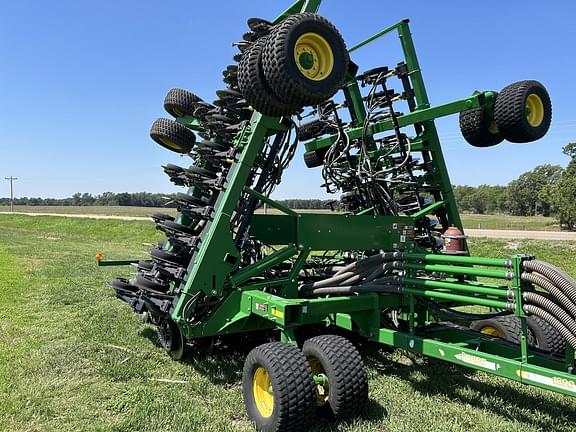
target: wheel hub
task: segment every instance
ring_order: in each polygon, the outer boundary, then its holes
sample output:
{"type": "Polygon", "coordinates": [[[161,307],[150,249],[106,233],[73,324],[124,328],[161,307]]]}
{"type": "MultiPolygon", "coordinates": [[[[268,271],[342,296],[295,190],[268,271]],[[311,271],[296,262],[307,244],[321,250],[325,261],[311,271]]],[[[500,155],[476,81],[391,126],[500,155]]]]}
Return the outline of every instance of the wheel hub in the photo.
{"type": "Polygon", "coordinates": [[[311,357],[308,360],[312,373],[316,387],[316,405],[321,406],[325,405],[328,401],[329,397],[329,386],[328,379],[324,372],[324,370],[319,360],[315,358],[311,357]]]}
{"type": "Polygon", "coordinates": [[[544,117],[544,105],[541,98],[535,94],[530,94],[526,100],[526,115],[528,123],[533,127],[538,127],[542,124],[544,117]]]}
{"type": "Polygon", "coordinates": [[[503,337],[501,331],[496,328],[492,326],[485,326],[479,331],[483,334],[496,337],[503,337]]]}
{"type": "Polygon", "coordinates": [[[327,40],[319,34],[309,32],[302,35],[298,38],[295,45],[294,54],[296,64],[301,73],[307,78],[316,81],[321,81],[329,76],[334,66],[334,57],[333,52],[327,40]]]}
{"type": "Polygon", "coordinates": [[[269,373],[262,367],[258,367],[254,373],[253,378],[253,395],[256,406],[261,416],[266,418],[271,416],[274,408],[274,403],[273,390],[269,373]]]}

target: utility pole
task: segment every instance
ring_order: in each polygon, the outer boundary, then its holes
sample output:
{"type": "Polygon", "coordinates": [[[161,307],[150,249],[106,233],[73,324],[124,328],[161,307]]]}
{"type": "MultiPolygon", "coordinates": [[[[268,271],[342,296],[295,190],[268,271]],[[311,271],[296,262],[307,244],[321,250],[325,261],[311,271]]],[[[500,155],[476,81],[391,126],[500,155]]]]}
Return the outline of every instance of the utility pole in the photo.
{"type": "Polygon", "coordinates": [[[5,177],[5,179],[10,181],[10,193],[11,197],[10,206],[10,211],[13,212],[14,195],[13,192],[13,181],[18,179],[18,178],[11,176],[9,177],[5,177]]]}

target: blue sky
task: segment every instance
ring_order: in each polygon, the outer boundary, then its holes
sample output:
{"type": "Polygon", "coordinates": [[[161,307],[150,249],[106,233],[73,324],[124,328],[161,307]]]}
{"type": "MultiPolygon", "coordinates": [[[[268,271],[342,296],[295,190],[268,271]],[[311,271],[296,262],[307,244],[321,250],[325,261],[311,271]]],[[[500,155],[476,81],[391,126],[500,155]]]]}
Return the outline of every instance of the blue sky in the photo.
{"type": "MultiPolygon", "coordinates": [[[[18,196],[64,197],[78,192],[131,191],[175,192],[159,165],[167,162],[185,164],[189,162],[153,143],[147,133],[156,117],[166,116],[161,105],[165,94],[172,87],[186,88],[209,100],[214,100],[216,90],[223,87],[221,72],[236,51],[231,45],[246,31],[246,18],[253,16],[272,18],[288,5],[289,1],[252,0],[202,2],[134,0],[99,1],[61,0],[54,2],[22,0],[0,0],[0,178],[11,175],[19,178],[14,187],[18,196]]],[[[489,149],[475,149],[464,142],[459,133],[457,116],[440,119],[437,123],[453,184],[505,184],[523,172],[543,163],[567,165],[567,158],[561,154],[561,146],[576,139],[576,90],[574,45],[576,41],[576,1],[565,0],[544,2],[535,0],[436,1],[388,2],[372,0],[349,2],[325,0],[319,12],[335,23],[350,46],[401,18],[410,18],[414,38],[432,104],[437,104],[466,96],[476,90],[497,90],[514,81],[536,78],[546,85],[551,95],[554,109],[552,128],[547,137],[533,144],[503,144],[489,149]]],[[[319,169],[305,169],[300,150],[274,196],[278,198],[321,197],[319,169]]],[[[361,49],[352,58],[363,69],[380,65],[395,65],[398,61],[395,36],[361,49]]],[[[9,195],[9,182],[1,180],[0,197],[9,195]]]]}

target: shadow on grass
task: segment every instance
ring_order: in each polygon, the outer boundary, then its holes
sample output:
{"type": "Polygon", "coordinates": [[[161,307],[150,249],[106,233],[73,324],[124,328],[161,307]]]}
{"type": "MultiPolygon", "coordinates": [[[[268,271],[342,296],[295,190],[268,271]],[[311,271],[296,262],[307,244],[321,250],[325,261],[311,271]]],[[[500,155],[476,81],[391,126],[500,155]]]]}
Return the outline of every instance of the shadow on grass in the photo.
{"type": "MultiPolygon", "coordinates": [[[[357,419],[366,422],[371,422],[378,423],[388,416],[387,410],[375,400],[369,399],[361,414],[357,419]]],[[[349,425],[348,421],[335,421],[333,418],[316,416],[309,430],[312,432],[326,432],[324,431],[335,432],[344,429],[349,429],[349,425]]],[[[356,419],[352,419],[349,421],[353,421],[356,419]]]]}
{"type": "MultiPolygon", "coordinates": [[[[184,356],[181,362],[192,367],[195,371],[209,379],[214,385],[228,385],[239,384],[242,379],[242,373],[245,357],[252,349],[261,344],[275,340],[271,335],[263,333],[251,333],[249,334],[238,334],[216,338],[207,338],[199,339],[188,345],[184,356]]],[[[361,420],[378,422],[386,417],[388,413],[377,401],[369,400],[360,417],[361,420]]],[[[337,431],[346,426],[347,422],[337,422],[329,418],[318,418],[314,422],[310,430],[319,432],[326,431],[337,431]]],[[[153,328],[147,327],[140,332],[141,336],[148,338],[157,348],[162,349],[157,333],[153,328]]]]}
{"type": "MultiPolygon", "coordinates": [[[[180,362],[190,366],[197,372],[206,377],[214,384],[220,385],[225,384],[234,384],[241,381],[244,359],[251,349],[270,340],[263,338],[249,337],[242,334],[215,338],[201,338],[187,344],[184,356],[180,362]]],[[[158,337],[157,331],[151,327],[146,327],[140,331],[140,335],[150,340],[158,349],[163,350],[158,337]]]]}
{"type": "Polygon", "coordinates": [[[375,346],[367,345],[361,349],[366,366],[384,375],[396,377],[410,383],[413,388],[420,393],[429,396],[439,395],[495,414],[504,418],[511,419],[533,426],[538,430],[550,430],[550,418],[562,419],[567,423],[576,424],[576,412],[571,404],[564,400],[555,400],[547,399],[544,395],[530,394],[506,382],[496,383],[481,382],[470,377],[475,371],[459,366],[433,359],[421,359],[423,364],[406,365],[392,360],[375,346]]]}

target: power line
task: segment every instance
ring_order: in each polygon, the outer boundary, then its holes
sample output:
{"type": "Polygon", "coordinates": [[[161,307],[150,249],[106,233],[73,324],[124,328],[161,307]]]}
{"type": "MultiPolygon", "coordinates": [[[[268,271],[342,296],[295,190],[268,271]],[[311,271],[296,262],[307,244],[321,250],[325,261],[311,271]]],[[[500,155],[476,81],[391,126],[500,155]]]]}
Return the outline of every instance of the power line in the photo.
{"type": "Polygon", "coordinates": [[[11,176],[9,177],[5,177],[5,180],[9,180],[10,182],[10,192],[11,196],[10,205],[10,211],[13,212],[14,197],[13,190],[13,182],[16,180],[18,180],[18,178],[11,176]]]}

